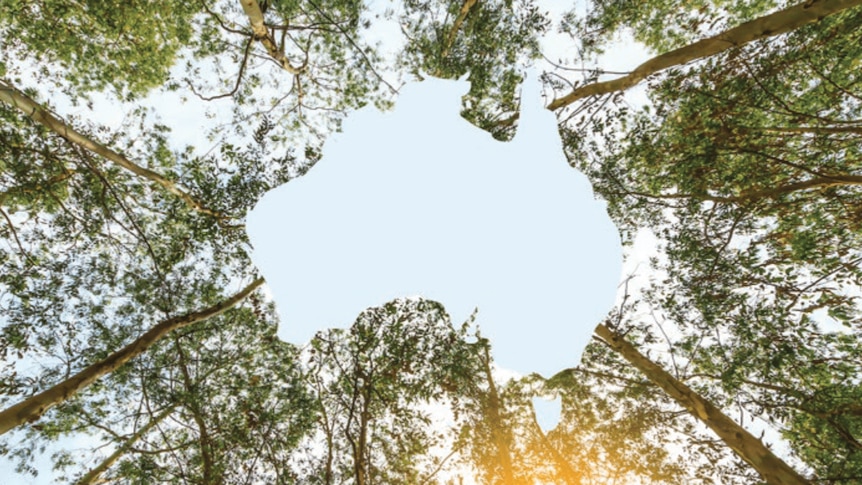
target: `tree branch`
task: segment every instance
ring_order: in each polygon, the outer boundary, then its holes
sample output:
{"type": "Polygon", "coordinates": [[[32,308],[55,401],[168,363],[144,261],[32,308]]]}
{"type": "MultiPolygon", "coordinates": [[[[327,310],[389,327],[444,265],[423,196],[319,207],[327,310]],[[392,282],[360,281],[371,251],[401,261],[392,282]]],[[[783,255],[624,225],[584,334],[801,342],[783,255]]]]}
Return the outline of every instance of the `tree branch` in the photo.
{"type": "Polygon", "coordinates": [[[281,67],[290,73],[295,75],[303,73],[306,70],[307,62],[297,67],[293,66],[285,54],[282,48],[279,48],[278,43],[264,23],[264,17],[257,0],[240,0],[240,4],[249,20],[252,30],[253,38],[263,44],[271,58],[277,62],[281,67]]]}
{"type": "Polygon", "coordinates": [[[128,345],[55,385],[0,412],[0,435],[26,422],[36,421],[49,409],[70,399],[75,395],[102,377],[110,373],[144,352],[172,331],[218,316],[236,305],[264,283],[263,278],[258,278],[232,297],[206,309],[162,321],[128,345]]]}
{"type": "Polygon", "coordinates": [[[204,96],[197,92],[194,86],[188,78],[185,79],[186,82],[193,94],[203,101],[211,101],[232,96],[239,90],[250,53],[250,48],[253,42],[250,38],[246,45],[235,84],[231,91],[217,95],[209,96],[204,96]]]}
{"type": "Polygon", "coordinates": [[[726,415],[717,407],[642,354],[622,336],[604,324],[599,324],[594,331],[604,342],[652,381],[694,417],[711,429],[717,436],[741,458],[752,466],[769,485],[811,485],[810,481],[798,473],[776,455],[758,439],[726,415]]]}
{"type": "Polygon", "coordinates": [[[457,35],[457,34],[470,11],[478,2],[478,0],[465,0],[463,5],[447,36],[445,46],[441,56],[444,58],[448,57],[449,53],[457,35]]]}
{"type": "Polygon", "coordinates": [[[194,210],[220,219],[227,219],[225,215],[208,208],[174,183],[160,174],[136,164],[117,152],[87,137],[53,115],[49,111],[25,94],[10,84],[0,79],[0,101],[18,109],[36,122],[44,126],[70,142],[88,150],[126,169],[159,185],[171,193],[179,197],[194,210]]]}
{"type": "Polygon", "coordinates": [[[671,67],[676,66],[715,55],[733,47],[738,47],[752,42],[786,33],[846,9],[862,5],[862,0],[807,0],[802,3],[742,24],[710,38],[704,39],[652,58],[639,66],[626,76],[607,81],[591,83],[576,89],[567,95],[553,100],[548,107],[549,110],[556,110],[569,105],[583,98],[625,90],[634,86],[649,76],[671,67]]]}
{"type": "Polygon", "coordinates": [[[167,408],[134,433],[120,446],[109,456],[79,479],[75,484],[78,485],[94,485],[100,477],[105,472],[120,458],[127,452],[132,449],[133,445],[151,429],[167,417],[174,409],[173,405],[167,408]]]}

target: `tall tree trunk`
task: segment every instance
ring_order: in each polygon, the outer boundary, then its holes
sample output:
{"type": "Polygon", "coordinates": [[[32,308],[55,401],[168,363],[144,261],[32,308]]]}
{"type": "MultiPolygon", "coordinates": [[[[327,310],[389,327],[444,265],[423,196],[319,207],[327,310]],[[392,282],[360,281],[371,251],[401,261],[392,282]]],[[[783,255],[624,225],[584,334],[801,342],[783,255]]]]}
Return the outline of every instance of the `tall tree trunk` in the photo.
{"type": "Polygon", "coordinates": [[[370,462],[369,457],[370,453],[368,439],[368,435],[371,415],[369,409],[371,406],[373,387],[373,375],[362,380],[363,384],[362,393],[362,399],[359,424],[359,436],[357,450],[355,453],[356,473],[356,485],[369,485],[373,482],[370,475],[371,471],[369,466],[370,462]]]}
{"type": "Polygon", "coordinates": [[[799,474],[785,462],[776,456],[758,439],[723,413],[714,405],[642,354],[622,336],[603,324],[599,324],[595,331],[599,337],[697,419],[705,424],[740,457],[754,468],[769,485],[811,485],[811,482],[799,474]]]}
{"type": "Polygon", "coordinates": [[[509,442],[504,429],[500,410],[501,406],[499,394],[492,375],[490,364],[490,354],[487,345],[484,349],[484,357],[483,361],[485,376],[489,385],[488,402],[489,423],[491,428],[491,434],[496,450],[502,473],[503,483],[507,485],[515,485],[516,483],[512,466],[512,462],[509,442]]]}
{"type": "Polygon", "coordinates": [[[538,437],[542,448],[550,455],[557,466],[557,475],[564,481],[566,485],[581,485],[581,480],[582,474],[577,472],[568,461],[556,448],[552,442],[548,439],[547,435],[541,428],[539,424],[534,409],[531,418],[531,424],[534,432],[538,437]]]}
{"type": "Polygon", "coordinates": [[[222,214],[208,208],[174,183],[160,174],[136,164],[117,152],[87,137],[53,115],[34,100],[10,84],[0,79],[0,100],[8,105],[16,108],[33,120],[46,127],[70,142],[98,155],[126,169],[159,185],[171,193],[177,196],[193,209],[202,213],[221,219],[227,218],[222,214]]]}
{"type": "Polygon", "coordinates": [[[325,391],[318,374],[314,374],[314,383],[318,398],[320,401],[320,414],[322,423],[322,427],[325,435],[326,449],[326,457],[324,463],[324,478],[323,485],[333,485],[333,462],[335,450],[334,447],[334,439],[333,434],[335,433],[334,426],[330,424],[330,421],[323,398],[325,391]]]}
{"type": "Polygon", "coordinates": [[[103,483],[99,479],[104,472],[105,472],[121,457],[141,438],[151,429],[157,425],[173,412],[175,406],[170,406],[163,411],[144,426],[138,430],[125,442],[120,446],[109,456],[98,465],[93,468],[77,481],[75,485],[94,485],[98,483],[103,483]]]}
{"type": "Polygon", "coordinates": [[[710,38],[704,39],[652,58],[639,66],[627,75],[616,79],[588,84],[575,89],[570,93],[551,102],[547,109],[556,110],[586,97],[622,91],[634,86],[647,77],[668,68],[711,56],[731,48],[741,46],[750,42],[786,33],[808,24],[818,21],[825,17],[862,4],[862,0],[808,0],[796,5],[742,24],[710,38]]]}
{"type": "Polygon", "coordinates": [[[31,397],[0,412],[0,435],[26,422],[36,421],[50,408],[67,400],[103,376],[110,373],[135,357],[141,354],[172,331],[194,324],[221,314],[236,305],[264,283],[263,278],[258,278],[232,297],[204,310],[164,320],[126,346],[102,360],[87,367],[73,376],[31,397]]]}
{"type": "Polygon", "coordinates": [[[199,431],[199,447],[203,464],[202,471],[202,483],[205,485],[214,485],[222,482],[221,477],[216,477],[215,466],[213,456],[213,445],[209,434],[208,427],[201,411],[197,398],[194,393],[194,384],[188,371],[187,360],[185,353],[178,338],[174,337],[174,341],[178,356],[178,361],[185,389],[189,397],[188,402],[183,406],[190,411],[193,419],[198,427],[199,431]]]}

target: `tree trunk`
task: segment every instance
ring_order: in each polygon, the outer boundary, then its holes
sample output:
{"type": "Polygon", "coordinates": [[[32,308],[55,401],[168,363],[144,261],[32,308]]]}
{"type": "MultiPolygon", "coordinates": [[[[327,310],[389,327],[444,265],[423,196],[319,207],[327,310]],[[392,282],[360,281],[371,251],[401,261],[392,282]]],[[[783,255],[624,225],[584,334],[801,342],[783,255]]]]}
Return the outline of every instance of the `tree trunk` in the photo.
{"type": "Polygon", "coordinates": [[[442,54],[442,59],[448,57],[455,40],[458,32],[470,11],[478,2],[478,0],[465,0],[463,5],[447,36],[445,47],[442,54]]]}
{"type": "Polygon", "coordinates": [[[226,219],[224,215],[210,209],[205,206],[164,176],[134,163],[119,153],[87,137],[53,115],[34,100],[13,86],[0,79],[0,100],[26,114],[29,118],[51,130],[68,141],[100,156],[126,169],[159,185],[171,193],[179,197],[194,210],[221,219],[226,219]]]}
{"type": "Polygon", "coordinates": [[[26,422],[36,421],[50,408],[67,400],[103,376],[110,373],[135,357],[141,354],[172,331],[191,325],[221,314],[237,304],[265,282],[262,278],[258,278],[232,297],[204,310],[165,320],[156,325],[131,343],[106,358],[87,367],[73,376],[31,397],[0,412],[0,435],[26,422]]]}
{"type": "Polygon", "coordinates": [[[489,422],[491,429],[492,438],[495,446],[502,473],[503,483],[507,485],[515,485],[516,483],[512,466],[511,456],[508,439],[505,435],[500,410],[501,405],[499,395],[493,377],[490,366],[490,355],[487,345],[484,349],[484,360],[483,360],[485,375],[489,386],[488,403],[489,422]]]}
{"type": "Polygon", "coordinates": [[[369,409],[371,405],[373,385],[373,376],[369,376],[367,379],[363,379],[363,388],[359,427],[359,437],[355,460],[356,460],[356,485],[367,485],[373,483],[370,474],[371,470],[368,465],[370,462],[369,457],[370,453],[368,439],[368,435],[371,415],[369,409]]]}
{"type": "Polygon", "coordinates": [[[254,38],[263,44],[271,58],[277,62],[281,67],[290,73],[296,75],[300,74],[304,71],[306,67],[305,63],[298,67],[294,67],[284,53],[284,45],[280,46],[265,25],[263,13],[257,0],[240,0],[240,3],[246,16],[248,17],[254,38]]]}
{"type": "Polygon", "coordinates": [[[192,417],[199,429],[199,437],[198,441],[202,460],[202,483],[205,485],[214,485],[222,482],[221,478],[216,477],[215,466],[212,451],[213,447],[208,428],[194,394],[195,387],[188,370],[186,357],[181,345],[179,339],[174,336],[175,347],[179,357],[178,362],[181,372],[185,389],[189,396],[188,401],[184,406],[192,415],[192,417]]]}
{"type": "Polygon", "coordinates": [[[799,474],[786,463],[775,455],[759,440],[723,413],[718,408],[643,355],[621,335],[601,323],[594,331],[600,338],[691,414],[706,425],[740,457],[754,468],[769,485],[811,485],[811,482],[799,474]]]}
{"type": "Polygon", "coordinates": [[[567,95],[552,101],[548,107],[549,110],[556,110],[586,97],[622,91],[634,86],[647,77],[668,68],[711,56],[731,48],[741,46],[750,42],[786,33],[808,24],[818,21],[825,17],[862,4],[862,0],[808,0],[796,5],[742,24],[715,36],[698,41],[655,57],[640,65],[627,75],[613,80],[593,83],[577,88],[567,95]]]}
{"type": "Polygon", "coordinates": [[[75,485],[94,485],[97,483],[103,483],[99,479],[101,475],[105,472],[121,457],[141,438],[151,429],[157,425],[173,412],[175,406],[170,406],[137,431],[113,453],[77,481],[75,485]]]}
{"type": "Polygon", "coordinates": [[[577,472],[563,455],[558,451],[554,445],[548,438],[546,434],[541,428],[536,417],[535,410],[532,410],[531,423],[534,432],[538,437],[542,447],[550,455],[557,466],[557,474],[564,481],[566,485],[581,485],[581,480],[582,474],[577,472]]]}

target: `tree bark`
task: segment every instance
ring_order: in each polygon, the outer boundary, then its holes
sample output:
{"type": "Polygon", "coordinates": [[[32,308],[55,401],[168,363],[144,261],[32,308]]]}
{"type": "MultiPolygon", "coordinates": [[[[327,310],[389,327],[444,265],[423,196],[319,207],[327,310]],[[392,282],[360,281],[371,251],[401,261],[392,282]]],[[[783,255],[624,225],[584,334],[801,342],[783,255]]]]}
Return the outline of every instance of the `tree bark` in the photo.
{"type": "Polygon", "coordinates": [[[225,215],[208,208],[174,183],[160,174],[136,164],[117,152],[87,137],[53,115],[34,100],[10,84],[0,80],[0,100],[8,105],[16,108],[33,120],[51,130],[68,141],[100,156],[126,169],[159,185],[171,193],[179,197],[194,210],[221,219],[226,219],[225,215]]]}
{"type": "Polygon", "coordinates": [[[622,336],[603,324],[599,324],[594,332],[606,343],[697,419],[704,423],[741,458],[752,466],[769,485],[811,485],[810,481],[802,476],[781,459],[776,456],[758,439],[723,413],[714,405],[642,354],[622,336]]]}
{"type": "Polygon", "coordinates": [[[73,376],[31,397],[0,412],[0,435],[26,422],[36,421],[50,408],[67,400],[103,376],[112,372],[130,360],[146,351],[154,344],[173,331],[219,315],[236,305],[264,283],[263,278],[258,278],[232,297],[204,310],[165,320],[156,325],[137,339],[106,358],[87,367],[73,376]]]}
{"type": "Polygon", "coordinates": [[[577,472],[568,461],[556,448],[539,425],[536,417],[535,410],[532,411],[531,422],[534,432],[538,437],[542,446],[551,456],[554,461],[557,465],[557,472],[559,477],[568,485],[581,485],[581,481],[582,474],[577,472]]]}
{"type": "Polygon", "coordinates": [[[93,485],[104,482],[99,480],[100,477],[141,438],[151,429],[157,425],[173,412],[175,406],[170,406],[137,431],[113,453],[77,481],[74,485],[93,485]]]}
{"type": "Polygon", "coordinates": [[[274,60],[284,69],[290,73],[296,75],[300,74],[305,71],[306,65],[304,62],[299,68],[292,65],[284,52],[284,46],[279,46],[276,40],[265,25],[263,13],[257,0],[239,0],[243,10],[249,20],[254,39],[259,41],[266,49],[270,57],[274,60]]]}
{"type": "Polygon", "coordinates": [[[188,370],[187,360],[179,339],[174,336],[174,341],[178,356],[178,361],[185,389],[190,397],[184,407],[190,411],[193,419],[198,427],[199,431],[199,437],[198,441],[203,464],[202,471],[202,483],[205,485],[214,485],[222,482],[221,478],[216,476],[214,460],[212,451],[213,447],[206,422],[194,395],[195,387],[188,370]]]}
{"type": "Polygon", "coordinates": [[[712,56],[728,49],[741,46],[754,41],[782,34],[819,20],[825,17],[862,4],[862,0],[807,0],[796,5],[742,24],[715,36],[698,41],[652,58],[639,66],[626,76],[607,81],[592,83],[575,89],[570,93],[551,102],[547,109],[555,110],[566,106],[586,97],[622,91],[634,86],[649,76],[671,67],[685,64],[692,61],[712,56]]]}
{"type": "Polygon", "coordinates": [[[441,56],[444,58],[448,57],[449,53],[457,35],[457,34],[470,11],[478,2],[478,0],[465,0],[463,5],[447,36],[445,48],[441,56]]]}
{"type": "Polygon", "coordinates": [[[485,376],[489,385],[488,402],[489,423],[491,428],[491,433],[497,453],[502,473],[503,483],[507,485],[516,485],[513,469],[509,441],[505,435],[500,411],[501,405],[499,394],[494,381],[490,365],[490,354],[487,345],[484,349],[484,357],[483,361],[485,376]]]}

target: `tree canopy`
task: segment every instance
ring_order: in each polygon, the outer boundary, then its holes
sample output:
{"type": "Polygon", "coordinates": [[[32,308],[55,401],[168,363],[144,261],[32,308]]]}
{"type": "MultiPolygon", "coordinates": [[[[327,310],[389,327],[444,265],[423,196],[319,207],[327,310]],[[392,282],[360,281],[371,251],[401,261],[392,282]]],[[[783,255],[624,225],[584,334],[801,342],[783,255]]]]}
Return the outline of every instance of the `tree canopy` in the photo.
{"type": "Polygon", "coordinates": [[[28,480],[49,475],[63,483],[494,484],[727,484],[852,484],[862,482],[862,321],[859,300],[862,283],[862,0],[699,0],[694,2],[591,0],[557,17],[539,0],[409,0],[383,4],[350,0],[212,0],[186,1],[9,0],[0,5],[0,425],[0,456],[28,480]],[[599,324],[580,364],[545,380],[535,375],[503,377],[478,321],[452,322],[442,302],[402,298],[365,311],[347,328],[321,332],[303,348],[276,339],[278,317],[248,254],[243,218],[266,191],[313,170],[322,144],[348,113],[367,105],[388,109],[403,82],[432,76],[470,80],[461,115],[500,140],[510,139],[518,125],[519,84],[530,66],[538,69],[571,165],[587,174],[636,259],[639,237],[652,234],[651,260],[621,284],[619,306],[599,324]],[[624,72],[611,74],[602,66],[622,35],[644,45],[652,57],[624,72]],[[541,430],[529,399],[542,395],[560,396],[564,410],[556,429],[541,430]],[[203,113],[199,125],[170,128],[168,105],[203,113]],[[548,58],[540,41],[558,33],[567,38],[564,58],[548,58]],[[645,104],[626,95],[634,87],[646,93],[645,104]]]}

